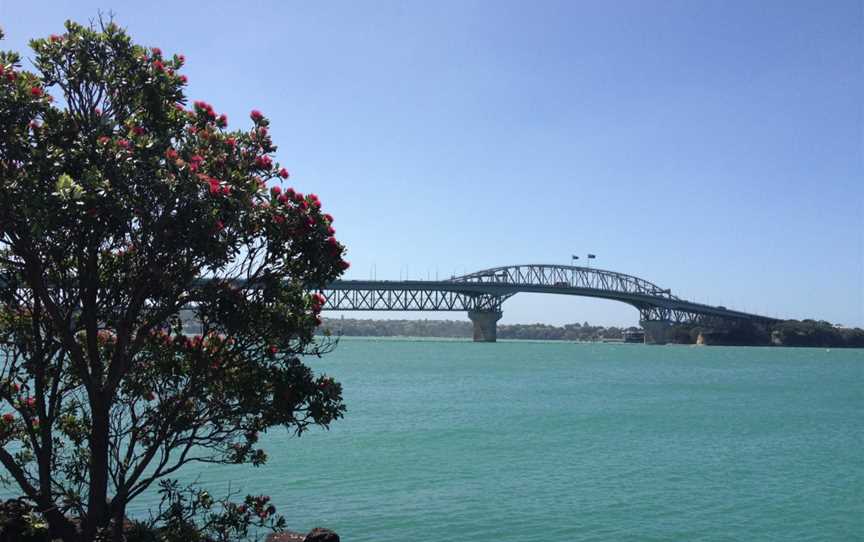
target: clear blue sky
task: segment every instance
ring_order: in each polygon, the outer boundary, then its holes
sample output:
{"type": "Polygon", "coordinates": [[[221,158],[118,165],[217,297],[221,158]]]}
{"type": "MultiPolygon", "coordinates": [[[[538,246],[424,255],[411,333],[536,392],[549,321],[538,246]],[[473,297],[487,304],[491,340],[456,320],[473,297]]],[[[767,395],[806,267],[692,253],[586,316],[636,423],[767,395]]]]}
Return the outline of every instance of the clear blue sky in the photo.
{"type": "MultiPolygon", "coordinates": [[[[65,18],[84,21],[102,11],[112,11],[138,42],[187,55],[190,98],[208,100],[236,126],[248,125],[248,110],[258,107],[270,117],[280,160],[289,166],[296,188],[319,194],[350,254],[349,278],[367,278],[375,265],[378,278],[442,276],[512,263],[567,263],[571,254],[597,253],[596,265],[645,277],[683,297],[783,317],[812,317],[864,327],[864,130],[864,4],[859,2],[725,1],[361,2],[121,2],[0,0],[0,23],[8,34],[3,48],[24,50],[27,38],[60,32],[65,18]]],[[[614,302],[523,294],[506,302],[504,322],[634,324],[637,311],[614,302]]]]}

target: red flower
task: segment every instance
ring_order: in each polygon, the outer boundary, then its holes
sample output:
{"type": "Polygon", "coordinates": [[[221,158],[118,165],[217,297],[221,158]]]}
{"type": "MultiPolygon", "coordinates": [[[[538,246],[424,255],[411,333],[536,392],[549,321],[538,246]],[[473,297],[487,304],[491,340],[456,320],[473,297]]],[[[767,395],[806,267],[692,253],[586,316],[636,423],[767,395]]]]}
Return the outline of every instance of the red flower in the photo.
{"type": "Polygon", "coordinates": [[[157,57],[161,57],[162,53],[161,49],[157,47],[155,47],[151,49],[153,56],[157,57]]]}
{"type": "Polygon", "coordinates": [[[138,136],[144,135],[146,131],[143,127],[138,126],[134,126],[136,127],[133,127],[133,133],[138,136]]]}
{"type": "Polygon", "coordinates": [[[128,149],[131,147],[131,143],[128,140],[124,139],[119,139],[117,143],[121,148],[128,149]]]}
{"type": "Polygon", "coordinates": [[[10,413],[5,413],[2,418],[3,420],[6,424],[10,424],[14,422],[15,421],[15,417],[14,415],[10,413]]]}
{"type": "Polygon", "coordinates": [[[99,141],[97,142],[104,145],[107,144],[110,140],[111,139],[107,136],[100,136],[97,141],[99,141]]]}
{"type": "Polygon", "coordinates": [[[276,197],[280,195],[282,191],[280,187],[278,186],[273,186],[270,191],[273,197],[276,197]]]}
{"type": "Polygon", "coordinates": [[[234,147],[236,143],[236,142],[235,138],[231,137],[230,137],[226,139],[226,144],[227,144],[232,147],[234,147]]]}
{"type": "Polygon", "coordinates": [[[179,78],[180,82],[185,85],[186,84],[188,83],[188,77],[185,75],[180,75],[179,78]]]}
{"type": "Polygon", "coordinates": [[[263,116],[261,112],[257,110],[252,110],[250,113],[250,117],[253,121],[258,122],[263,119],[263,116]]]}
{"type": "Polygon", "coordinates": [[[282,224],[285,222],[285,218],[283,215],[277,214],[273,216],[273,220],[278,224],[282,224]]]}
{"type": "Polygon", "coordinates": [[[285,194],[280,194],[277,199],[278,199],[279,202],[283,204],[286,204],[289,200],[288,196],[285,194]]]}
{"type": "Polygon", "coordinates": [[[332,226],[328,226],[327,231],[328,235],[333,235],[337,232],[335,230],[332,226]]]}
{"type": "Polygon", "coordinates": [[[281,168],[278,174],[281,178],[286,179],[289,177],[289,173],[286,168],[281,168]]]}
{"type": "Polygon", "coordinates": [[[218,179],[210,178],[209,181],[209,191],[211,195],[219,195],[221,192],[221,187],[218,179]]]}
{"type": "Polygon", "coordinates": [[[350,263],[348,261],[342,260],[341,260],[339,264],[340,269],[342,270],[346,270],[350,267],[350,263]]]}
{"type": "Polygon", "coordinates": [[[272,165],[272,160],[268,155],[263,155],[256,158],[255,161],[256,166],[263,169],[269,169],[272,165]]]}
{"type": "Polygon", "coordinates": [[[164,64],[159,60],[157,60],[153,62],[153,67],[158,71],[164,71],[164,64]]]}
{"type": "Polygon", "coordinates": [[[227,117],[225,114],[221,114],[218,118],[217,124],[221,127],[226,127],[228,122],[227,117]]]}
{"type": "Polygon", "coordinates": [[[194,106],[196,110],[203,112],[211,119],[215,119],[216,116],[212,106],[208,103],[201,101],[195,101],[194,106]]]}
{"type": "Polygon", "coordinates": [[[50,42],[55,43],[61,41],[61,37],[55,34],[51,34],[49,37],[50,42]]]}
{"type": "Polygon", "coordinates": [[[275,345],[271,345],[270,347],[269,345],[268,351],[270,355],[275,355],[277,354],[279,350],[278,349],[275,345]]]}
{"type": "Polygon", "coordinates": [[[172,161],[177,159],[178,158],[178,154],[176,150],[172,148],[170,148],[166,150],[165,155],[167,159],[172,160],[172,161]]]}
{"type": "Polygon", "coordinates": [[[174,108],[178,111],[184,111],[184,109],[183,104],[179,103],[175,103],[174,106],[174,108]]]}
{"type": "Polygon", "coordinates": [[[181,54],[177,55],[176,56],[177,60],[182,64],[185,63],[185,56],[181,54]]]}
{"type": "Polygon", "coordinates": [[[35,97],[39,97],[43,96],[44,92],[40,87],[34,87],[36,86],[30,88],[30,94],[35,97]]]}

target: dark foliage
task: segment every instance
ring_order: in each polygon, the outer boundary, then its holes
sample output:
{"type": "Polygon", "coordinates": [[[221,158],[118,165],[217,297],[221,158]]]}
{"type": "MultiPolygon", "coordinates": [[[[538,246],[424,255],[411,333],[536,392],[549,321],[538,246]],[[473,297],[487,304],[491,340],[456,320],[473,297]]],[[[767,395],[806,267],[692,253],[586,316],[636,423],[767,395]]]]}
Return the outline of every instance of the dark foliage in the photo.
{"type": "MultiPolygon", "coordinates": [[[[332,217],[323,212],[319,198],[280,186],[289,173],[274,160],[268,118],[253,109],[247,130],[228,130],[228,119],[204,101],[186,103],[183,56],[137,45],[116,24],[101,21],[90,27],[67,22],[65,33],[31,41],[34,71],[23,69],[15,52],[0,53],[0,458],[8,476],[45,519],[52,537],[70,542],[121,540],[127,503],[190,462],[263,464],[268,456],[259,446],[259,434],[277,426],[299,434],[312,424],[326,427],[344,413],[340,385],[327,376],[316,376],[302,361],[303,355],[321,355],[327,348],[313,338],[324,297],[314,292],[346,270],[343,247],[333,236],[332,217]],[[194,338],[183,334],[180,311],[192,312],[201,329],[194,338]]],[[[161,517],[181,530],[186,523],[171,515],[161,517]]]]}

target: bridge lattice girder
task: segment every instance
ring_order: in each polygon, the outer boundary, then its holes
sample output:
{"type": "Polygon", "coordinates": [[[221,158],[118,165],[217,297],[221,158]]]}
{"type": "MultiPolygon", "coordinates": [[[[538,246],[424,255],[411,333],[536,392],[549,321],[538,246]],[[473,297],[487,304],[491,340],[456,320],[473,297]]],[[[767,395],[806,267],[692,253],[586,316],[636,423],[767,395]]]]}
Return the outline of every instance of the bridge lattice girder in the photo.
{"type": "Polygon", "coordinates": [[[410,288],[397,288],[393,285],[352,284],[353,281],[341,281],[323,291],[326,299],[323,309],[354,311],[356,310],[389,311],[466,311],[500,312],[502,303],[509,295],[504,296],[429,288],[422,285],[416,285],[410,288]]]}

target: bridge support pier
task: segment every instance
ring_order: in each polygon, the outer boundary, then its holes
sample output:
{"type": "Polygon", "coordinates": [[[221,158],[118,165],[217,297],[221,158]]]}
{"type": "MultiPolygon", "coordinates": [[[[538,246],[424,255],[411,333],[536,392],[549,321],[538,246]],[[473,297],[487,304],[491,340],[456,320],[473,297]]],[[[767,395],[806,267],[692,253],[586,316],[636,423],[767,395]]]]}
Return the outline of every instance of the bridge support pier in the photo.
{"type": "Polygon", "coordinates": [[[496,342],[497,338],[497,322],[502,316],[502,312],[498,311],[480,311],[472,310],[467,312],[469,318],[473,323],[474,330],[473,337],[474,342],[496,342]]]}
{"type": "Polygon", "coordinates": [[[645,332],[645,344],[652,344],[663,345],[670,341],[670,332],[673,322],[664,320],[641,320],[640,324],[645,332]]]}

